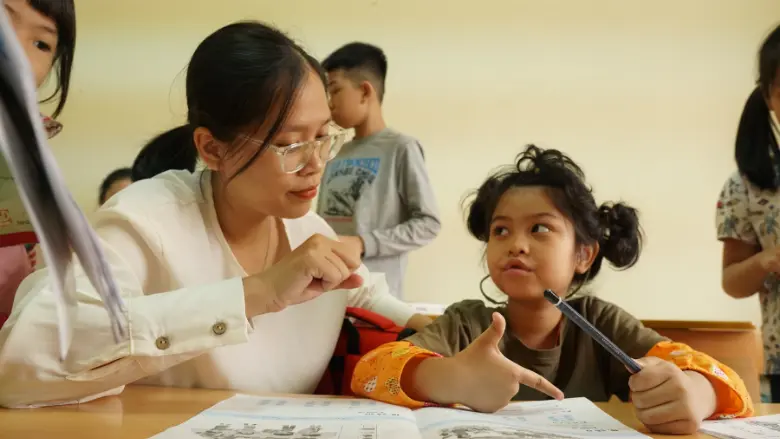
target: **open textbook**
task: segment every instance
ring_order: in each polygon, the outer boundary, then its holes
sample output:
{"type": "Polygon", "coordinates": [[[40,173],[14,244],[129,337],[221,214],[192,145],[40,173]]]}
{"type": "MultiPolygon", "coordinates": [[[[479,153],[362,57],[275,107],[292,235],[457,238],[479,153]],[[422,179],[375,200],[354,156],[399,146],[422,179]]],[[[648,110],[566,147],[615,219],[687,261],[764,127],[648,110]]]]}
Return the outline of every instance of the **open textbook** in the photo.
{"type": "Polygon", "coordinates": [[[58,310],[61,356],[65,356],[69,348],[72,330],[70,322],[77,318],[74,271],[71,255],[75,252],[87,276],[100,295],[110,315],[115,337],[120,338],[125,330],[122,300],[104,258],[96,235],[66,187],[64,179],[49,148],[39,111],[32,71],[3,8],[0,8],[0,245],[14,245],[30,243],[31,238],[39,240],[50,275],[51,286],[58,299],[58,310]]]}
{"type": "Polygon", "coordinates": [[[157,435],[152,439],[313,439],[514,439],[647,438],[647,436],[628,428],[602,411],[586,398],[580,398],[552,401],[513,403],[495,414],[482,414],[469,411],[443,408],[426,408],[414,410],[363,399],[309,398],[281,398],[238,395],[226,400],[203,412],[184,423],[157,435]]]}
{"type": "Polygon", "coordinates": [[[710,421],[705,421],[701,429],[701,431],[717,438],[726,439],[759,439],[780,438],[780,414],[776,415],[772,415],[741,419],[710,421]]]}

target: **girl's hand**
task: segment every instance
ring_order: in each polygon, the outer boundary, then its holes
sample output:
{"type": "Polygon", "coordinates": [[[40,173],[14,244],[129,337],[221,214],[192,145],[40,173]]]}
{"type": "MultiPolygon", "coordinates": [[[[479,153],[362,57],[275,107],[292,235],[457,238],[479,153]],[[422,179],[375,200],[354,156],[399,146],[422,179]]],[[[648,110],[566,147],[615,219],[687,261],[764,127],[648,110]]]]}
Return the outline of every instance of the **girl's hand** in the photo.
{"type": "Polygon", "coordinates": [[[640,372],[630,377],[629,382],[632,400],[638,419],[655,434],[693,434],[698,430],[703,420],[711,416],[716,408],[716,397],[714,389],[708,379],[697,372],[680,370],[675,364],[654,357],[637,360],[643,368],[640,372]]]}
{"type": "Polygon", "coordinates": [[[277,263],[263,272],[244,279],[245,298],[248,317],[273,312],[279,312],[287,307],[309,301],[330,290],[359,288],[364,280],[353,272],[360,267],[360,254],[345,244],[320,235],[314,235],[277,263]]]}
{"type": "Polygon", "coordinates": [[[458,388],[456,401],[480,412],[494,412],[506,406],[517,393],[521,384],[534,388],[556,399],[563,399],[563,393],[545,378],[507,359],[500,351],[498,345],[504,334],[506,323],[504,317],[498,313],[494,313],[491,326],[465,349],[451,358],[458,369],[457,381],[452,382],[452,386],[458,388]]]}

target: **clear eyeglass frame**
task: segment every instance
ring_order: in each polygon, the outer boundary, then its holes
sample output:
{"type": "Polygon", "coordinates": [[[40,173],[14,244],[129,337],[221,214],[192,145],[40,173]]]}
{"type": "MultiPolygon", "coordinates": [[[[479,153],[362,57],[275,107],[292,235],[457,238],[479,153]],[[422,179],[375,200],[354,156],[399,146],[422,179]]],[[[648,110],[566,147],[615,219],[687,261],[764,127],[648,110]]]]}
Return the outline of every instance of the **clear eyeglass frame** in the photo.
{"type": "MultiPolygon", "coordinates": [[[[269,145],[269,149],[279,156],[282,173],[293,174],[298,172],[306,166],[310,161],[314,152],[318,153],[321,160],[326,163],[335,157],[346,142],[347,136],[347,131],[334,126],[331,129],[333,132],[309,141],[298,142],[283,146],[273,145],[269,145]]],[[[262,145],[263,141],[246,136],[244,139],[256,145],[262,145]]]]}

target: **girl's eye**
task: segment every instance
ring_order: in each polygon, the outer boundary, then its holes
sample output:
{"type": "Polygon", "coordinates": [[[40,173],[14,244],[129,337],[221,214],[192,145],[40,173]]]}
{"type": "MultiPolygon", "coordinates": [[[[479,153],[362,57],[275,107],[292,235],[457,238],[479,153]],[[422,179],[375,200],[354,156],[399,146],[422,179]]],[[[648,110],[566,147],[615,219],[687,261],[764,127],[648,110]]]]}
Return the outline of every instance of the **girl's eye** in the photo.
{"type": "Polygon", "coordinates": [[[34,42],[35,47],[42,51],[47,52],[51,52],[52,50],[51,46],[48,44],[42,41],[39,40],[34,42]]]}
{"type": "Polygon", "coordinates": [[[495,236],[505,236],[510,231],[505,227],[501,226],[497,226],[493,228],[493,230],[492,234],[495,236]]]}
{"type": "Polygon", "coordinates": [[[547,226],[540,224],[536,224],[531,228],[532,233],[546,233],[551,231],[547,226]]]}

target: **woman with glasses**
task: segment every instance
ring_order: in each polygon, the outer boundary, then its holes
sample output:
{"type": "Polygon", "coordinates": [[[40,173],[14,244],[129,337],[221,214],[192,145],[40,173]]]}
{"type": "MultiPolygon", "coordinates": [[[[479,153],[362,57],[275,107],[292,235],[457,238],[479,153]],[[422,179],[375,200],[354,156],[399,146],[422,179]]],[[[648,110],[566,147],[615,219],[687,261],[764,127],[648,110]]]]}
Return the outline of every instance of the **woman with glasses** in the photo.
{"type": "Polygon", "coordinates": [[[206,169],[202,172],[172,171],[136,183],[111,198],[97,213],[94,224],[125,301],[130,333],[120,343],[114,340],[108,316],[90,283],[76,267],[78,299],[71,351],[63,362],[58,356],[56,307],[45,271],[26,280],[19,292],[23,305],[16,310],[0,333],[0,405],[18,407],[82,402],[120,392],[125,384],[138,383],[165,386],[229,389],[247,392],[312,393],[331,359],[347,305],[358,306],[384,315],[396,323],[418,329],[429,321],[389,294],[382,275],[370,275],[361,264],[360,256],[339,241],[323,220],[309,211],[325,164],[344,143],[345,134],[331,125],[323,72],[316,60],[279,31],[254,21],[225,26],[202,41],[189,64],[186,82],[188,121],[193,131],[191,143],[171,143],[171,156],[178,154],[177,148],[195,148],[206,169]]]}

